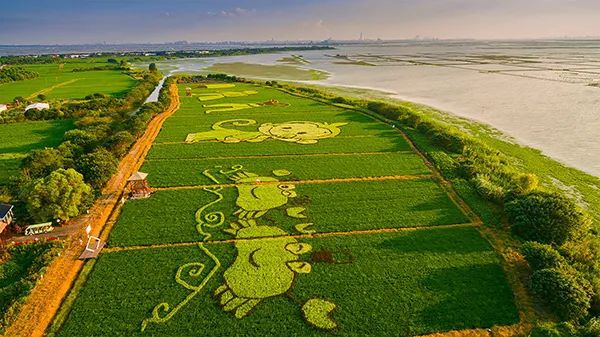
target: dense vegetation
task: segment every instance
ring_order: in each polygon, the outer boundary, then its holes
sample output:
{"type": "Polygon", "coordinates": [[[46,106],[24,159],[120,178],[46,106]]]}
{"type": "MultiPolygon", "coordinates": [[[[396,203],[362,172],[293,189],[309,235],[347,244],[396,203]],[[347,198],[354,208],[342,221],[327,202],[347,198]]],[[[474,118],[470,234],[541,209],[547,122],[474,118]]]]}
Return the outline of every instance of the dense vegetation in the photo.
{"type": "Polygon", "coordinates": [[[0,332],[1,334],[16,316],[19,307],[31,290],[42,276],[45,268],[60,251],[61,245],[56,242],[43,242],[34,244],[18,246],[14,246],[6,250],[0,246],[0,332]]]}
{"type": "Polygon", "coordinates": [[[39,76],[39,74],[35,72],[27,70],[21,67],[5,67],[0,69],[0,83],[5,83],[35,78],[39,76]]]}
{"type": "Polygon", "coordinates": [[[282,86],[273,81],[270,85],[282,87],[288,90],[326,100],[341,105],[351,105],[374,113],[403,128],[424,151],[446,177],[452,181],[462,195],[468,195],[461,186],[469,185],[490,205],[482,207],[474,206],[483,218],[491,217],[496,225],[503,226],[503,218],[507,218],[514,238],[526,243],[523,247],[523,252],[532,269],[529,286],[533,294],[559,317],[575,324],[574,331],[562,335],[558,331],[556,336],[575,336],[579,324],[583,336],[600,314],[600,240],[591,216],[579,203],[555,188],[539,184],[539,177],[529,172],[514,159],[491,147],[475,136],[425,109],[408,104],[358,99],[332,95],[317,89],[282,86]]]}

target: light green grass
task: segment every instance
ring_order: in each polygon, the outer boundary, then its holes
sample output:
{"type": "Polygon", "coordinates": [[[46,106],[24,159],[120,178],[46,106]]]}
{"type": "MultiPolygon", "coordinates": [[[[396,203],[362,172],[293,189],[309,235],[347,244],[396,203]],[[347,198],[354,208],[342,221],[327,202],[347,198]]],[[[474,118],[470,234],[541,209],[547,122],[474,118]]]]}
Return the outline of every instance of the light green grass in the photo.
{"type": "Polygon", "coordinates": [[[11,124],[0,124],[0,185],[6,184],[8,178],[12,176],[17,175],[21,160],[24,157],[32,150],[47,147],[53,147],[59,145],[63,138],[65,132],[73,128],[73,122],[69,120],[56,120],[54,121],[45,121],[27,122],[11,124]]]}
{"type": "Polygon", "coordinates": [[[71,72],[76,68],[89,68],[97,66],[104,66],[109,64],[99,61],[92,62],[72,62],[64,63],[62,70],[59,64],[22,65],[25,69],[37,72],[40,76],[34,79],[14,82],[4,84],[0,84],[0,103],[4,103],[11,102],[16,96],[28,97],[43,94],[49,99],[59,99],[57,100],[83,98],[89,94],[100,93],[119,97],[123,95],[135,85],[137,81],[128,75],[118,70],[71,72]]]}

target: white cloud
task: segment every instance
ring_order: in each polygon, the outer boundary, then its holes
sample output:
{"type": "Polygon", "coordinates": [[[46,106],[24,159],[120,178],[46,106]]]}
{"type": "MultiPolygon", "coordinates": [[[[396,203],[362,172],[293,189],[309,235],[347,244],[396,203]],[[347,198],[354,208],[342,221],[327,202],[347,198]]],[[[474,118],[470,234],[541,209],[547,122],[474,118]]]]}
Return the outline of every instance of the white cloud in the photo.
{"type": "Polygon", "coordinates": [[[231,17],[229,18],[237,17],[250,16],[255,14],[256,13],[256,9],[247,9],[239,7],[237,7],[231,10],[224,10],[220,11],[219,15],[223,17],[231,17]]]}

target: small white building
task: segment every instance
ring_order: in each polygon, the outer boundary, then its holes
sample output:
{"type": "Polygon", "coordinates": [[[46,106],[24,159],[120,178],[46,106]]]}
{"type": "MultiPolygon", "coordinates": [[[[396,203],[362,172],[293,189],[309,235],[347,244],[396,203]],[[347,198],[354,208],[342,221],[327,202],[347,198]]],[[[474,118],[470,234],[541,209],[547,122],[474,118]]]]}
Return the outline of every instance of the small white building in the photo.
{"type": "Polygon", "coordinates": [[[28,105],[25,109],[25,111],[27,111],[31,109],[36,109],[39,111],[46,109],[50,109],[50,105],[48,103],[38,102],[39,103],[35,103],[28,105]]]}
{"type": "Polygon", "coordinates": [[[5,104],[0,104],[0,112],[2,112],[8,110],[8,106],[5,104]]]}

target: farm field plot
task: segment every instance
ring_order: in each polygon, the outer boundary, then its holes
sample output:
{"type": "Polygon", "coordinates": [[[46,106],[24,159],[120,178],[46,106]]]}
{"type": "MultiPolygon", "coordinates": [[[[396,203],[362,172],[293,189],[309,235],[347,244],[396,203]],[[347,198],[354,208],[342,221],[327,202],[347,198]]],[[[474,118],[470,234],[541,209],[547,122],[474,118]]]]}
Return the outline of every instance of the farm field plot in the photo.
{"type": "MultiPolygon", "coordinates": [[[[288,200],[288,208],[273,210],[264,216],[264,220],[286,229],[284,235],[295,230],[295,226],[304,223],[312,223],[309,229],[316,232],[346,232],[354,230],[367,230],[461,224],[469,221],[434,182],[428,179],[421,180],[403,181],[399,180],[298,184],[295,189],[298,196],[288,200]],[[288,217],[287,211],[296,208],[306,209],[299,218],[288,217]]],[[[213,200],[215,196],[203,189],[181,189],[155,192],[152,198],[129,202],[125,207],[121,216],[111,234],[109,241],[111,246],[143,245],[179,242],[192,242],[197,240],[195,213],[197,209],[213,200]]],[[[222,189],[224,208],[219,209],[225,216],[226,223],[210,232],[212,240],[228,239],[232,236],[222,230],[229,228],[229,222],[237,222],[237,216],[233,215],[237,210],[238,191],[232,187],[222,189]]],[[[256,195],[267,191],[256,191],[256,195]]]]}
{"type": "MultiPolygon", "coordinates": [[[[328,335],[327,331],[312,327],[304,321],[301,307],[312,299],[322,299],[336,306],[328,317],[328,323],[335,324],[333,335],[370,336],[408,336],[437,331],[512,323],[518,319],[510,291],[495,253],[473,228],[420,230],[409,232],[303,239],[313,249],[297,258],[313,267],[309,273],[293,274],[293,286],[285,295],[262,299],[243,320],[224,310],[214,292],[235,273],[236,260],[244,262],[244,256],[236,255],[234,244],[204,244],[216,259],[212,261],[197,245],[111,252],[102,255],[86,285],[79,295],[69,319],[59,336],[80,336],[83,330],[90,336],[224,336],[238,333],[247,336],[307,336],[328,335]],[[151,309],[160,303],[168,303],[172,309],[192,292],[174,282],[174,275],[180,266],[192,263],[204,263],[201,280],[216,267],[216,260],[220,266],[200,291],[169,320],[163,323],[149,323],[141,334],[142,321],[151,317],[151,309]]],[[[267,291],[277,288],[277,283],[285,280],[274,279],[259,285],[267,291]]],[[[257,246],[268,245],[269,239],[255,239],[248,243],[257,246]]],[[[252,282],[260,275],[251,273],[243,282],[252,282]]],[[[200,280],[185,280],[197,285],[200,280]]]]}
{"type": "Polygon", "coordinates": [[[151,198],[127,201],[108,237],[108,242],[58,332],[61,337],[79,336],[83,330],[91,336],[272,336],[409,336],[460,329],[481,328],[518,323],[520,319],[497,253],[479,233],[476,221],[456,195],[451,193],[400,131],[353,110],[337,107],[252,84],[229,83],[201,89],[202,83],[180,84],[181,108],[165,123],[142,167],[154,189],[151,198]],[[235,109],[206,114],[205,98],[235,109]],[[274,100],[274,104],[251,106],[274,100]],[[190,86],[193,97],[186,97],[190,86]]]}
{"type": "Polygon", "coordinates": [[[16,96],[29,97],[45,94],[48,99],[72,99],[83,98],[89,94],[96,93],[118,96],[123,95],[134,86],[137,81],[128,75],[118,70],[104,70],[73,72],[75,68],[89,68],[109,65],[107,62],[68,62],[63,65],[59,64],[19,65],[24,68],[38,73],[39,77],[27,80],[0,84],[0,103],[11,102],[16,96]]]}
{"type": "Polygon", "coordinates": [[[396,136],[378,137],[373,136],[369,137],[360,137],[349,139],[337,138],[311,146],[306,146],[301,144],[284,142],[268,141],[261,143],[241,143],[234,146],[217,142],[211,142],[191,144],[169,144],[155,144],[152,148],[148,155],[147,159],[182,159],[191,158],[224,157],[256,156],[265,155],[306,154],[351,153],[391,152],[406,151],[410,151],[410,146],[403,138],[396,136]]]}
{"type": "Polygon", "coordinates": [[[321,179],[372,177],[411,175],[426,175],[432,173],[424,164],[422,158],[412,152],[376,152],[374,153],[356,153],[335,155],[327,154],[298,156],[292,155],[270,156],[262,156],[250,158],[178,159],[156,160],[146,160],[141,170],[150,174],[149,179],[150,185],[156,187],[206,185],[215,183],[201,173],[206,169],[217,166],[230,167],[237,165],[252,167],[255,172],[262,176],[269,174],[273,167],[284,167],[292,172],[291,176],[283,177],[285,181],[321,179]]]}
{"type": "Polygon", "coordinates": [[[9,177],[16,173],[19,168],[21,160],[33,149],[57,146],[62,140],[65,132],[74,127],[72,121],[64,120],[50,121],[28,122],[12,124],[0,124],[0,185],[7,181],[9,177]]]}

